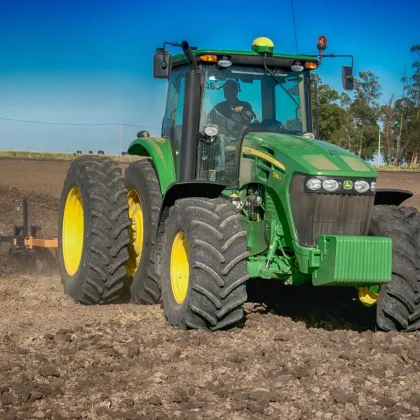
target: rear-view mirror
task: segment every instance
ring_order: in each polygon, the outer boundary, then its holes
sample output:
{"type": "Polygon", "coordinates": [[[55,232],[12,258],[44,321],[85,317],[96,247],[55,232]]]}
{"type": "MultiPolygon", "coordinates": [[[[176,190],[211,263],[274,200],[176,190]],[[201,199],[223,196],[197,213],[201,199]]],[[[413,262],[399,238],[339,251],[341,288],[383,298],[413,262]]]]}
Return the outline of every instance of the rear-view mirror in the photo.
{"type": "Polygon", "coordinates": [[[346,90],[353,90],[354,86],[353,66],[342,66],[342,80],[343,88],[346,90]]]}
{"type": "Polygon", "coordinates": [[[162,48],[157,48],[154,55],[154,77],[161,79],[167,79],[170,75],[172,62],[172,58],[168,51],[162,48]]]}

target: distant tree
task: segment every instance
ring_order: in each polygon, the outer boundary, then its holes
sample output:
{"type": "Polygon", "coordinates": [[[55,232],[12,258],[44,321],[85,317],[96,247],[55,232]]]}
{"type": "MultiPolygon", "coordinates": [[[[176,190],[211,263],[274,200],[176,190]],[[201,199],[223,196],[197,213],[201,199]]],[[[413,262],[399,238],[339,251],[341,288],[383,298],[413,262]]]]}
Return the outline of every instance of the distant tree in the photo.
{"type": "Polygon", "coordinates": [[[316,121],[316,106],[315,97],[314,82],[318,83],[317,84],[319,111],[319,116],[320,138],[338,145],[341,145],[340,131],[345,122],[345,112],[337,102],[339,99],[339,95],[337,91],[327,84],[323,83],[319,75],[315,74],[312,74],[312,82],[311,86],[312,92],[312,103],[313,121],[316,121]]]}
{"type": "Polygon", "coordinates": [[[420,45],[414,45],[410,48],[410,52],[414,53],[414,60],[411,67],[413,71],[411,76],[404,75],[402,79],[403,87],[403,97],[395,102],[395,115],[394,122],[395,140],[394,164],[399,165],[403,163],[413,166],[418,166],[420,159],[420,59],[420,45]]]}
{"type": "Polygon", "coordinates": [[[383,124],[384,129],[382,146],[381,150],[386,164],[390,166],[393,159],[394,150],[395,136],[396,136],[394,123],[396,115],[395,110],[393,103],[394,99],[394,95],[392,95],[388,102],[380,107],[380,118],[383,124]]]}
{"type": "Polygon", "coordinates": [[[420,44],[411,46],[410,51],[414,56],[411,75],[403,76],[403,95],[399,98],[393,95],[380,104],[382,87],[377,76],[371,71],[360,71],[355,79],[355,90],[352,98],[346,93],[340,93],[330,86],[324,83],[318,74],[311,74],[311,94],[314,131],[316,126],[316,108],[314,82],[317,82],[320,138],[346,148],[366,160],[372,160],[378,150],[378,136],[380,132],[382,140],[380,154],[387,164],[399,165],[404,162],[411,165],[416,166],[420,164],[420,44]],[[381,130],[379,123],[383,126],[381,130]]]}
{"type": "Polygon", "coordinates": [[[355,81],[355,98],[350,107],[350,111],[356,126],[356,136],[358,140],[357,154],[365,160],[371,160],[375,154],[377,147],[377,141],[379,133],[379,128],[378,121],[380,110],[378,100],[381,95],[381,88],[377,76],[370,71],[364,72],[361,71],[355,81]]]}

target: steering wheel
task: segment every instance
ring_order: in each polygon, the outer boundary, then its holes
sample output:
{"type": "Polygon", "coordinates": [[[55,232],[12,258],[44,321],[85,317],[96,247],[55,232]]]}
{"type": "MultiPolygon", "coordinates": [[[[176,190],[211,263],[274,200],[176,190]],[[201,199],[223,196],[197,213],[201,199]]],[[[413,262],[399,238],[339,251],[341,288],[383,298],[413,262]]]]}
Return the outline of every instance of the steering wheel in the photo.
{"type": "Polygon", "coordinates": [[[232,112],[233,114],[231,115],[239,115],[242,120],[244,120],[240,122],[246,124],[251,124],[253,119],[254,121],[257,117],[255,113],[252,109],[248,109],[246,110],[242,109],[241,111],[237,112],[233,110],[232,112]]]}

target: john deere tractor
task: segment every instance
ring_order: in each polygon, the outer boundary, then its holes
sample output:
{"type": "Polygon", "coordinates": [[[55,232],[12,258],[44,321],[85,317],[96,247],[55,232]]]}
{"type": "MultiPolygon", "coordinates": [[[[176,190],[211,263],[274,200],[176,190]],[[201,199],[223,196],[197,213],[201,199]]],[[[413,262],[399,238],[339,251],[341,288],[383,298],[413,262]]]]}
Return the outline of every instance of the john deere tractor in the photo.
{"type": "MultiPolygon", "coordinates": [[[[117,301],[129,291],[132,303],[162,304],[167,322],[182,329],[229,330],[243,323],[243,305],[247,298],[247,280],[258,277],[262,289],[269,280],[291,285],[311,285],[315,287],[350,287],[365,306],[376,305],[376,327],[388,331],[412,331],[420,327],[420,278],[419,261],[420,215],[413,209],[399,205],[413,195],[407,191],[377,189],[375,170],[359,157],[314,135],[311,107],[310,72],[316,70],[321,61],[326,39],[320,37],[319,55],[296,55],[275,53],[272,40],[257,37],[249,51],[220,51],[195,49],[186,42],[170,45],[183,48],[180,54],[172,56],[164,46],[157,49],[154,58],[154,78],[169,79],[161,137],[139,137],[129,145],[128,154],[140,157],[129,165],[124,174],[116,163],[108,157],[84,156],[73,160],[63,188],[59,221],[59,264],[65,293],[83,304],[103,304],[117,301]]],[[[353,64],[342,68],[343,87],[353,89],[353,64]]]]}

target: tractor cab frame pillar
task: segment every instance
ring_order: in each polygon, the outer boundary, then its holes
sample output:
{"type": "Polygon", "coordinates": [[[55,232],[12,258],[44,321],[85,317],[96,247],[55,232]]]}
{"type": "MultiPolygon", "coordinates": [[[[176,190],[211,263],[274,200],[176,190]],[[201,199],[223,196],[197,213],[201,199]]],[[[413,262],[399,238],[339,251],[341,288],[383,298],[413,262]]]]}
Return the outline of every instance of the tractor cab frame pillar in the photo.
{"type": "Polygon", "coordinates": [[[190,181],[196,178],[197,143],[197,139],[199,123],[201,90],[201,73],[195,69],[191,69],[186,75],[184,95],[183,121],[182,126],[182,138],[180,150],[180,163],[179,176],[178,178],[180,182],[186,181],[190,181]]]}
{"type": "Polygon", "coordinates": [[[190,63],[190,70],[186,75],[184,94],[183,121],[182,126],[182,137],[180,155],[180,166],[178,180],[182,182],[194,180],[196,176],[197,144],[197,138],[199,125],[200,109],[201,87],[201,73],[198,68],[197,61],[188,42],[184,40],[181,45],[183,51],[190,63]]]}

